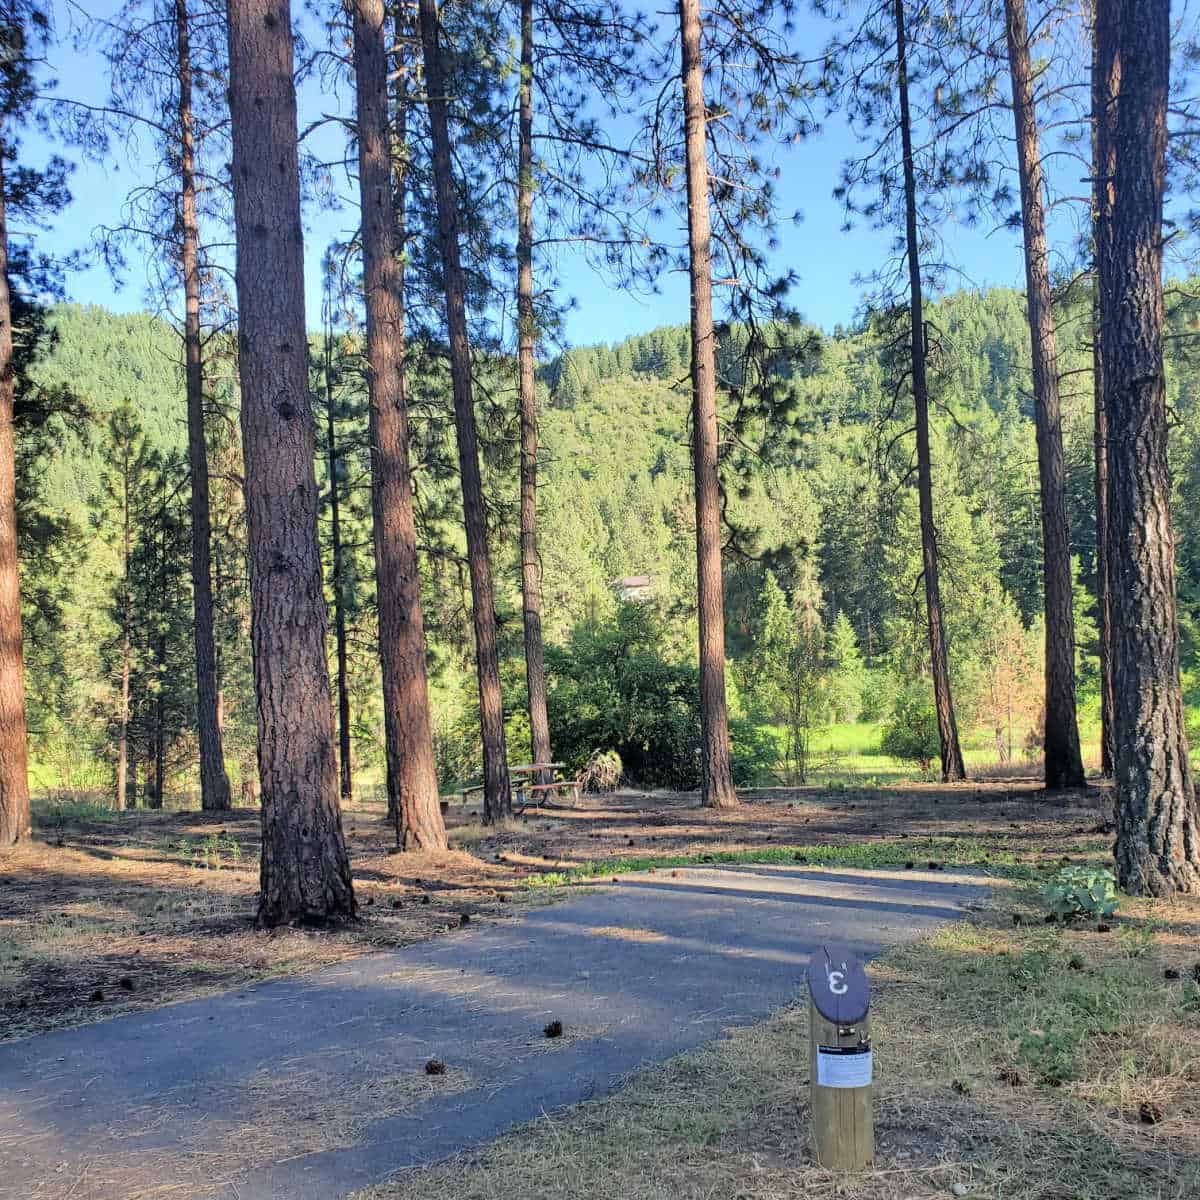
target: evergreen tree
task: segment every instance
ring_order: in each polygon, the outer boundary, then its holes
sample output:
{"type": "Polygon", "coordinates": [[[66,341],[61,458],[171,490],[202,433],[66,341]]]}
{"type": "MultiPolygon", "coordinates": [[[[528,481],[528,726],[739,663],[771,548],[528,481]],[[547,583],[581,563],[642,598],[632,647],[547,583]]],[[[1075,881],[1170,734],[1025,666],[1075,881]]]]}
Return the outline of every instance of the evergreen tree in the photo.
{"type": "Polygon", "coordinates": [[[409,180],[408,112],[411,66],[405,43],[409,25],[397,14],[395,25],[397,52],[394,115],[389,124],[385,12],[379,0],[356,0],[353,16],[364,281],[376,587],[384,708],[385,746],[389,804],[401,846],[411,849],[445,849],[446,843],[434,756],[412,490],[406,366],[407,345],[404,291],[404,262],[409,180]]]}
{"type": "Polygon", "coordinates": [[[1049,254],[1045,224],[1043,172],[1028,22],[1024,0],[1005,0],[1006,29],[1015,122],[1029,321],[1032,336],[1033,374],[1042,518],[1046,681],[1044,767],[1047,788],[1054,790],[1085,785],[1076,713],[1074,660],[1075,646],[1072,594],[1071,545],[1065,493],[1065,475],[1056,334],[1051,292],[1049,254]]]}
{"type": "Polygon", "coordinates": [[[1119,885],[1133,894],[1163,895],[1200,890],[1200,815],[1190,766],[1181,692],[1173,527],[1171,519],[1163,342],[1162,223],[1165,184],[1170,53],[1169,0],[1151,0],[1136,6],[1112,0],[1097,0],[1098,106],[1096,112],[1102,197],[1097,223],[1104,400],[1110,423],[1107,447],[1113,580],[1113,658],[1117,804],[1116,865],[1119,885]]]}
{"type": "Polygon", "coordinates": [[[18,552],[15,406],[14,319],[14,282],[37,271],[38,263],[27,248],[17,248],[12,233],[12,217],[33,216],[58,209],[66,202],[63,162],[55,158],[44,172],[19,164],[19,128],[34,106],[39,58],[50,32],[49,13],[38,0],[6,0],[0,12],[0,633],[4,647],[0,655],[0,848],[5,848],[28,836],[30,828],[25,682],[18,552]]]}
{"type": "Polygon", "coordinates": [[[865,673],[865,668],[854,629],[845,611],[840,611],[827,633],[826,654],[829,666],[828,691],[832,720],[838,724],[856,721],[860,712],[865,673]]]}
{"type": "Polygon", "coordinates": [[[259,922],[267,926],[354,916],[355,902],[339,807],[318,539],[312,408],[308,388],[295,84],[290,4],[261,0],[230,0],[228,20],[241,383],[254,664],[259,726],[259,763],[263,828],[259,922]]]}
{"type": "MultiPolygon", "coordinates": [[[[874,152],[846,165],[839,192],[851,206],[861,190],[872,194],[862,211],[878,223],[899,215],[903,233],[899,257],[904,267],[901,278],[879,278],[885,297],[896,290],[904,294],[907,317],[903,339],[897,334],[898,372],[892,400],[908,388],[913,401],[922,551],[921,574],[924,584],[928,644],[941,751],[942,778],[946,783],[966,778],[954,707],[934,509],[930,422],[929,347],[925,309],[922,249],[928,247],[928,232],[921,224],[909,54],[909,14],[907,0],[876,0],[851,41],[830,46],[826,61],[839,64],[841,93],[848,103],[851,118],[864,132],[877,130],[883,146],[899,140],[900,160],[874,152]]],[[[926,164],[919,169],[922,181],[937,177],[937,166],[926,164]]],[[[898,318],[898,304],[877,296],[875,301],[898,318]]],[[[929,14],[918,5],[918,16],[928,24],[929,14]]]]}
{"type": "Polygon", "coordinates": [[[466,313],[467,284],[462,265],[460,238],[460,214],[453,171],[445,71],[440,37],[441,23],[436,0],[419,0],[419,19],[428,102],[446,324],[449,340],[451,376],[470,577],[484,767],[484,816],[491,823],[510,814],[512,802],[505,742],[503,704],[500,681],[494,590],[479,460],[478,437],[474,407],[471,352],[466,313]]]}
{"type": "Polygon", "coordinates": [[[154,183],[131,191],[122,225],[101,231],[101,248],[115,275],[123,274],[129,245],[146,251],[147,280],[153,304],[183,302],[179,327],[186,407],[190,494],[196,697],[202,805],[207,810],[225,810],[232,804],[221,729],[212,571],[212,523],[208,451],[205,346],[222,320],[209,247],[202,235],[202,219],[226,228],[226,190],[213,184],[220,160],[227,154],[224,102],[227,66],[218,20],[207,0],[138,0],[122,9],[118,21],[101,23],[112,88],[107,106],[78,110],[74,135],[95,154],[103,155],[116,137],[135,153],[147,141],[156,156],[154,183]]]}

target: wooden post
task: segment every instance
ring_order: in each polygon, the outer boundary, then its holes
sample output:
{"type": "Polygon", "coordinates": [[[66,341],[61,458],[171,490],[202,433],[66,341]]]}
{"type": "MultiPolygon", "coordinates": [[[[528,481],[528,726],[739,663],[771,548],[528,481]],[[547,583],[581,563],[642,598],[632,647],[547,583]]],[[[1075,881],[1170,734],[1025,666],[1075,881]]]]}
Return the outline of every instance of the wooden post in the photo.
{"type": "Polygon", "coordinates": [[[869,992],[863,967],[847,948],[825,945],[814,954],[808,972],[810,996],[809,1014],[810,1076],[813,1152],[820,1166],[835,1170],[857,1170],[873,1165],[874,1139],[872,1104],[872,1059],[869,1017],[869,992]]]}

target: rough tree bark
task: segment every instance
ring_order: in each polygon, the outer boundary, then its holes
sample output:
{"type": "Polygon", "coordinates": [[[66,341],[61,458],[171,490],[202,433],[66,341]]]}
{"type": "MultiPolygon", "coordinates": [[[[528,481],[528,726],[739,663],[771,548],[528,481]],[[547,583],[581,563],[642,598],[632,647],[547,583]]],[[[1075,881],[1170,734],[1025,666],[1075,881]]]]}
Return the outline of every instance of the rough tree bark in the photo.
{"type": "Polygon", "coordinates": [[[910,283],[911,367],[918,462],[918,484],[924,584],[936,714],[938,722],[943,782],[966,779],[966,771],[959,741],[952,694],[940,588],[936,532],[933,510],[926,347],[917,222],[915,170],[912,143],[908,82],[907,45],[904,0],[895,0],[898,90],[903,159],[907,263],[910,283]]]}
{"type": "Polygon", "coordinates": [[[679,0],[685,140],[691,301],[693,462],[695,485],[702,758],[701,803],[710,807],[726,807],[738,804],[732,778],[725,683],[725,645],[721,534],[715,339],[712,311],[712,270],[705,102],[701,53],[701,14],[699,0],[679,0]]]}
{"type": "Polygon", "coordinates": [[[1115,764],[1113,713],[1114,703],[1112,664],[1112,609],[1109,542],[1108,453],[1107,411],[1104,390],[1098,295],[1093,300],[1093,356],[1094,424],[1093,428],[1096,543],[1096,564],[1097,621],[1100,686],[1101,747],[1101,775],[1106,779],[1113,779],[1115,764]]]}
{"type": "Polygon", "coordinates": [[[535,351],[536,321],[533,284],[533,212],[534,190],[533,167],[533,0],[521,0],[521,53],[518,133],[519,151],[517,200],[518,222],[517,249],[518,365],[521,457],[520,462],[520,540],[524,643],[532,757],[534,762],[551,762],[543,647],[541,569],[537,537],[538,428],[535,393],[535,351]]]}
{"type": "Polygon", "coordinates": [[[484,765],[484,821],[492,823],[510,814],[512,804],[499,673],[495,608],[473,401],[472,372],[465,301],[465,281],[461,263],[458,226],[459,218],[452,167],[445,82],[440,45],[437,0],[420,0],[419,11],[433,156],[440,251],[444,277],[453,397],[471,586],[484,765]]]}
{"type": "Polygon", "coordinates": [[[191,569],[193,599],[198,731],[202,809],[222,811],[231,807],[230,781],[226,772],[218,710],[218,681],[214,632],[208,459],[205,433],[201,331],[201,293],[190,38],[189,19],[186,0],[175,0],[175,11],[179,89],[181,262],[185,301],[184,339],[189,471],[190,475],[191,569]]]}
{"type": "Polygon", "coordinates": [[[355,916],[355,902],[338,801],[332,712],[325,640],[326,621],[317,533],[317,492],[314,471],[315,433],[307,377],[307,351],[291,10],[288,0],[228,0],[228,25],[242,416],[251,596],[251,637],[257,704],[262,817],[261,887],[257,919],[265,925],[355,916]]]}
{"type": "Polygon", "coordinates": [[[4,195],[4,143],[0,139],[0,848],[11,846],[29,835],[31,822],[28,781],[24,675],[16,516],[13,341],[11,302],[8,283],[8,244],[4,195]]]}
{"type": "Polygon", "coordinates": [[[1055,321],[1053,312],[1043,194],[1044,186],[1037,122],[1025,0],[1006,0],[1006,25],[1015,123],[1032,362],[1042,521],[1045,636],[1044,775],[1047,789],[1084,787],[1085,779],[1078,729],[1075,690],[1075,641],[1070,530],[1067,509],[1055,321]]]}
{"type": "Polygon", "coordinates": [[[387,99],[387,59],[383,0],[354,0],[354,41],[368,374],[374,534],[389,795],[394,792],[399,843],[406,850],[438,850],[447,848],[432,737],[409,452],[409,436],[405,374],[405,326],[401,230],[405,200],[404,96],[398,97],[398,160],[392,172],[387,99]]]}
{"type": "Polygon", "coordinates": [[[1097,11],[1098,68],[1101,76],[1101,111],[1097,114],[1104,199],[1101,215],[1105,228],[1098,239],[1103,373],[1107,409],[1116,751],[1117,838],[1115,848],[1118,882],[1127,892],[1160,896],[1200,890],[1200,820],[1189,762],[1181,690],[1163,345],[1162,225],[1165,176],[1170,45],[1170,0],[1100,0],[1097,11]]]}
{"type": "Polygon", "coordinates": [[[325,334],[324,357],[324,388],[326,455],[330,494],[330,530],[332,561],[331,588],[333,594],[335,643],[339,792],[343,801],[352,798],[351,730],[351,711],[348,674],[347,633],[344,590],[345,584],[344,553],[341,530],[340,495],[337,477],[337,444],[333,379],[333,332],[327,328],[325,334]]]}
{"type": "Polygon", "coordinates": [[[1113,778],[1115,767],[1113,711],[1114,705],[1112,665],[1112,613],[1109,535],[1109,492],[1107,455],[1108,425],[1101,344],[1100,294],[1098,277],[1099,239],[1107,228],[1107,216],[1103,214],[1106,192],[1102,182],[1098,121],[1108,110],[1098,59],[1095,14],[1093,10],[1091,79],[1093,115],[1092,134],[1093,175],[1092,188],[1093,222],[1093,270],[1097,274],[1092,291],[1092,343],[1094,426],[1093,430],[1096,545],[1096,581],[1101,713],[1101,775],[1108,780],[1113,778]]]}

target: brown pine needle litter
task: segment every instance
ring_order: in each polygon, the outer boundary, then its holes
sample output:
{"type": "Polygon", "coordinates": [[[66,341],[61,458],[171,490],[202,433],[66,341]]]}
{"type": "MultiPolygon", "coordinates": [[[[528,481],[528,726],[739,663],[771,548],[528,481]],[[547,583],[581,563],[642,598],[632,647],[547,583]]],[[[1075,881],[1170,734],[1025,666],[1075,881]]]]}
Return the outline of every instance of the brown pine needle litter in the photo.
{"type": "Polygon", "coordinates": [[[912,946],[889,953],[872,965],[877,1151],[876,1168],[858,1175],[836,1175],[813,1164],[808,1139],[807,1012],[802,1004],[638,1076],[609,1098],[543,1118],[479,1151],[433,1167],[407,1170],[385,1185],[358,1194],[357,1200],[424,1200],[432,1194],[464,1199],[637,1200],[919,1200],[955,1196],[1008,1200],[1193,1200],[1200,1195],[1200,992],[1188,981],[1163,979],[1168,965],[1187,975],[1200,929],[1200,906],[1126,902],[1111,934],[1042,924],[1035,894],[1000,885],[996,902],[969,923],[945,928],[912,946]],[[1029,919],[1012,927],[1014,905],[1029,919]]]}

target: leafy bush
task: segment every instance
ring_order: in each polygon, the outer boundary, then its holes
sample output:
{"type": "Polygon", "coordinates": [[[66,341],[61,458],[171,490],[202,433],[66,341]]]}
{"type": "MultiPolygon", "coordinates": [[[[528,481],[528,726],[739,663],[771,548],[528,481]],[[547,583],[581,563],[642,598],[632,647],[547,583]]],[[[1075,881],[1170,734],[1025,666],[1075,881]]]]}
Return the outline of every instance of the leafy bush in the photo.
{"type": "Polygon", "coordinates": [[[780,754],[777,738],[770,728],[748,719],[730,719],[731,769],[735,788],[745,788],[757,786],[773,780],[775,768],[779,760],[780,754]]]}
{"type": "Polygon", "coordinates": [[[644,608],[625,604],[611,623],[578,626],[564,647],[547,647],[548,706],[551,740],[555,753],[575,772],[582,770],[599,747],[618,754],[627,777],[643,786],[689,789],[699,784],[700,726],[697,668],[666,661],[661,654],[661,633],[654,615],[644,608]]]}
{"type": "Polygon", "coordinates": [[[1042,896],[1051,912],[1061,920],[1070,920],[1079,916],[1104,917],[1112,915],[1118,907],[1115,876],[1109,870],[1075,866],[1064,868],[1042,887],[1042,896]]]}
{"type": "Polygon", "coordinates": [[[884,726],[881,738],[881,752],[896,759],[917,763],[923,772],[929,772],[941,752],[936,713],[924,691],[909,689],[900,695],[894,703],[891,720],[884,726]]]}

